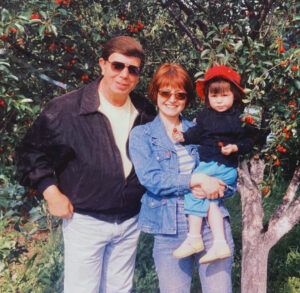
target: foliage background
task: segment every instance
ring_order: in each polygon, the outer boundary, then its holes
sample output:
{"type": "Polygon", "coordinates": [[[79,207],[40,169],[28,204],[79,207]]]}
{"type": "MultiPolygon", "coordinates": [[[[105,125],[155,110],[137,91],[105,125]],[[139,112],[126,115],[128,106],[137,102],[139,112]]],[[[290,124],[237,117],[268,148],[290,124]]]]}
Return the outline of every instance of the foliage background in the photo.
{"type": "MultiPolygon", "coordinates": [[[[0,39],[0,161],[0,287],[2,292],[33,292],[60,292],[62,276],[62,247],[58,220],[49,215],[41,198],[34,190],[25,189],[18,184],[15,177],[15,147],[47,101],[53,97],[79,87],[99,76],[98,59],[101,53],[101,43],[115,35],[126,34],[138,38],[146,50],[147,59],[142,78],[137,90],[145,95],[147,84],[156,67],[163,62],[176,62],[184,65],[195,79],[202,76],[207,67],[214,63],[225,64],[235,67],[242,75],[243,84],[249,89],[244,103],[264,109],[262,129],[270,134],[268,144],[260,149],[259,156],[264,158],[267,164],[266,176],[261,188],[266,216],[266,221],[281,199],[284,188],[299,160],[299,108],[300,72],[299,25],[300,21],[299,4],[295,1],[225,1],[158,1],[154,0],[140,1],[73,1],[69,0],[29,1],[3,0],[1,4],[0,39]]],[[[298,241],[300,234],[299,225],[271,251],[268,286],[268,292],[296,292],[300,290],[300,258],[298,241]]],[[[158,288],[151,255],[152,236],[143,235],[140,242],[135,279],[135,292],[155,292],[158,288]]],[[[241,236],[241,215],[238,195],[227,202],[231,211],[236,250],[234,269],[234,290],[239,291],[241,236]]],[[[196,101],[186,114],[192,118],[200,105],[196,101]]],[[[193,291],[198,293],[199,283],[196,278],[193,284],[193,291]]]]}

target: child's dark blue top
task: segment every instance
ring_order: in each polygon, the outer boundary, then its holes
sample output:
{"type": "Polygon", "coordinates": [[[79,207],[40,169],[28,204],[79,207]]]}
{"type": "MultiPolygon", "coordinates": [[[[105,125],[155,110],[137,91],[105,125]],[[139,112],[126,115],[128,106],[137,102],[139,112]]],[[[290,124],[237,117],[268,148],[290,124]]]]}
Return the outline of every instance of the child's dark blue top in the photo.
{"type": "Polygon", "coordinates": [[[184,136],[184,144],[200,144],[199,148],[200,160],[207,162],[215,161],[221,164],[225,164],[227,166],[236,168],[238,165],[238,155],[250,152],[253,147],[254,141],[254,135],[255,131],[254,127],[247,125],[243,128],[240,116],[242,112],[239,108],[233,107],[224,112],[218,112],[210,108],[206,108],[198,113],[196,120],[196,125],[183,134],[184,136]],[[236,144],[238,148],[238,152],[233,153],[230,155],[223,155],[221,152],[220,141],[223,145],[232,144],[236,144]]]}

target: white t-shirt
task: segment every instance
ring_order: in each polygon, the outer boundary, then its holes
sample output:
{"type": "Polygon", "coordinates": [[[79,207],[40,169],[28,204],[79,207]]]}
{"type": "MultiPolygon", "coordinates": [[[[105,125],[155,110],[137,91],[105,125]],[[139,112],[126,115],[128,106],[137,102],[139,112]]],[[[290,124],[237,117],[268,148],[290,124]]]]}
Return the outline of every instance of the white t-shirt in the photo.
{"type": "Polygon", "coordinates": [[[125,173],[125,178],[128,176],[132,168],[132,164],[127,155],[126,146],[129,134],[135,119],[137,117],[138,113],[131,101],[129,97],[127,99],[125,103],[120,107],[112,105],[101,93],[100,96],[100,105],[98,111],[106,115],[111,125],[114,138],[117,146],[120,152],[123,165],[124,175],[125,173]]]}

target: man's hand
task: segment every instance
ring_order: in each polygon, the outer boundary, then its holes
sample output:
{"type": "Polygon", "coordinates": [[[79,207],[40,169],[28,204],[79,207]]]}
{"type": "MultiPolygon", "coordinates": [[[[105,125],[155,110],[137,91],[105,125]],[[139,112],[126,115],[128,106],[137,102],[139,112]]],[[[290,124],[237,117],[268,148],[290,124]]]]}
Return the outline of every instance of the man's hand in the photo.
{"type": "Polygon", "coordinates": [[[184,142],[184,140],[183,133],[180,131],[176,129],[178,128],[174,128],[172,132],[172,138],[177,142],[184,142]]]}
{"type": "Polygon", "coordinates": [[[60,191],[55,185],[52,185],[45,189],[43,193],[44,197],[48,204],[48,208],[50,213],[54,216],[55,216],[68,219],[72,217],[74,208],[72,204],[68,198],[62,193],[60,191]]]}
{"type": "Polygon", "coordinates": [[[230,154],[238,151],[238,149],[237,145],[233,144],[228,144],[228,145],[221,147],[221,153],[224,155],[230,155],[230,154]]]}

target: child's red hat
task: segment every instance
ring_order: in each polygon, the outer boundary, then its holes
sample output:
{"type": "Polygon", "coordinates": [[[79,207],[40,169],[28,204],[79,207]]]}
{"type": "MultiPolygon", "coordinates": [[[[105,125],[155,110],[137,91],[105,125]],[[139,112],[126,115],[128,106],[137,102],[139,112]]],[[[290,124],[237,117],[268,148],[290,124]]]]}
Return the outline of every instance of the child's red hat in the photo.
{"type": "Polygon", "coordinates": [[[205,83],[214,78],[219,77],[229,81],[235,85],[243,94],[244,90],[242,86],[241,88],[240,82],[241,78],[239,74],[236,71],[229,67],[222,65],[220,66],[214,66],[208,69],[205,74],[204,79],[200,79],[196,80],[196,91],[199,97],[203,99],[205,98],[204,87],[205,87],[205,83]]]}

